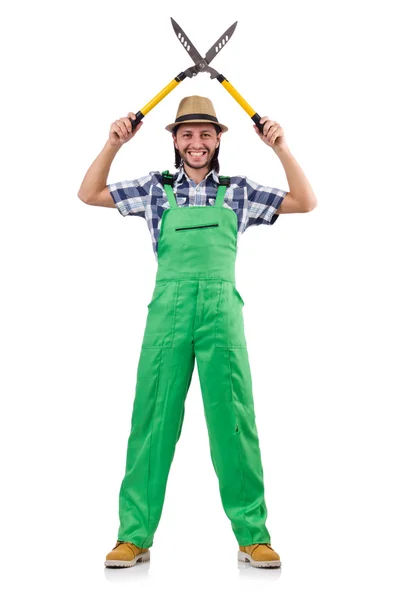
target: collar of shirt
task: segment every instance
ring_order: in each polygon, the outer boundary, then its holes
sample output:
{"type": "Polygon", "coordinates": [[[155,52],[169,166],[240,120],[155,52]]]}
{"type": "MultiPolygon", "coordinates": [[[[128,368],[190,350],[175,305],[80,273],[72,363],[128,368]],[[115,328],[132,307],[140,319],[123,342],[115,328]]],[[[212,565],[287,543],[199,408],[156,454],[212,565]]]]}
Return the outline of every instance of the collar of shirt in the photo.
{"type": "MultiPolygon", "coordinates": [[[[177,184],[182,183],[184,179],[196,187],[197,184],[187,175],[182,164],[177,172],[177,176],[175,182],[177,184]]],[[[219,185],[219,178],[217,173],[213,168],[206,176],[203,181],[207,180],[208,179],[212,179],[215,183],[219,185]]]]}

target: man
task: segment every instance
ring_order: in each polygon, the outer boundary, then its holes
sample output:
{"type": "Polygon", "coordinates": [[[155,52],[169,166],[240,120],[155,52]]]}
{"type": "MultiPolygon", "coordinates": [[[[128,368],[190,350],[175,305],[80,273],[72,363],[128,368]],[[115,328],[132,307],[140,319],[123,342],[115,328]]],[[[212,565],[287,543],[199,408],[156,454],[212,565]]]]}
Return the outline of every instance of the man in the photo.
{"type": "Polygon", "coordinates": [[[211,101],[197,95],[181,100],[175,121],[165,128],[172,133],[178,172],[173,176],[168,173],[153,172],[137,180],[106,185],[110,166],[119,148],[134,137],[142,126],[142,121],[134,130],[131,125],[133,113],[112,123],[108,142],[86,174],[78,194],[83,201],[91,205],[117,207],[122,215],[138,215],[146,218],[158,267],[153,295],[150,302],[137,372],[136,390],[127,451],[126,470],[120,491],[119,506],[120,526],[116,545],[106,558],[105,565],[109,567],[127,567],[149,559],[154,534],[160,520],[168,475],[183,423],[184,406],[196,359],[209,436],[211,457],[218,480],[223,505],[239,545],[238,558],[256,567],[280,567],[280,557],[270,545],[270,535],[265,524],[267,516],[260,451],[255,419],[250,368],[244,329],[242,307],[244,303],[235,285],[235,263],[238,239],[249,225],[274,224],[280,213],[305,212],[312,210],[317,202],[309,183],[288,148],[283,131],[278,123],[262,116],[263,134],[254,126],[261,139],[276,152],[284,167],[291,192],[261,186],[244,177],[221,178],[218,158],[221,136],[229,129],[218,121],[211,101]]]}

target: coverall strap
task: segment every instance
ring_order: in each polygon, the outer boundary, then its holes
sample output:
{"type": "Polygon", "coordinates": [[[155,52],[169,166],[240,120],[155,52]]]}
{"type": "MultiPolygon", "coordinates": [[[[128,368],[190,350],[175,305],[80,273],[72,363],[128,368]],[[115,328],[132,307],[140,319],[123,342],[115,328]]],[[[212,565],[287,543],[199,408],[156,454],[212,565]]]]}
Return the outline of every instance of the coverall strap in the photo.
{"type": "Polygon", "coordinates": [[[224,198],[226,193],[227,188],[230,184],[230,177],[219,176],[219,181],[220,183],[218,187],[217,194],[214,206],[218,207],[222,207],[224,202],[224,198]]]}
{"type": "Polygon", "coordinates": [[[162,172],[162,184],[164,188],[171,208],[178,208],[178,207],[175,196],[173,192],[173,187],[172,189],[173,181],[173,177],[169,172],[168,170],[162,172]]]}

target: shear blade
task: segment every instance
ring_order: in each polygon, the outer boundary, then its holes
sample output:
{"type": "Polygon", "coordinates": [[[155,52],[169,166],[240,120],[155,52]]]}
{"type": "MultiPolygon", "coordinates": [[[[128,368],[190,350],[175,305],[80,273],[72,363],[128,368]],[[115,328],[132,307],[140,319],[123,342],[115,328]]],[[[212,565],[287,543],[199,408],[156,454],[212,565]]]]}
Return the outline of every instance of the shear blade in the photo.
{"type": "Polygon", "coordinates": [[[233,25],[228,28],[225,32],[216,42],[207,53],[205,56],[205,59],[208,65],[213,59],[228,42],[233,34],[236,28],[238,22],[236,21],[233,25]]]}
{"type": "Polygon", "coordinates": [[[172,25],[177,37],[182,45],[196,64],[203,60],[202,57],[184,32],[172,17],[171,19],[172,25]]]}

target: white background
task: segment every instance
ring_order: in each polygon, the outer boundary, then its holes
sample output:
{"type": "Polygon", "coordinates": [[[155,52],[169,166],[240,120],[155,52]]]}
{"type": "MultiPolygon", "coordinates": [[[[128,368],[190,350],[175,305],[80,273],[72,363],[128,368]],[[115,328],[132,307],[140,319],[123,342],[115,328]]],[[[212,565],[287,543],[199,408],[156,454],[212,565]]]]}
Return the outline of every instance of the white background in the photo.
{"type": "MultiPolygon", "coordinates": [[[[49,2],[20,2],[2,16],[2,172],[1,231],[2,281],[1,556],[3,597],[90,598],[185,596],[238,598],[262,594],[270,598],[395,598],[396,525],[395,458],[396,350],[395,233],[396,225],[395,160],[396,156],[395,33],[391,2],[334,2],[223,3],[49,2]],[[123,477],[140,346],[157,268],[145,219],[123,218],[116,209],[86,206],[76,195],[87,169],[104,146],[112,121],[138,110],[192,62],[172,31],[170,16],[178,22],[203,54],[236,19],[239,24],[229,44],[212,63],[259,113],[281,123],[291,150],[308,178],[320,203],[312,213],[281,215],[274,226],[250,227],[240,240],[236,282],[245,302],[244,310],[272,543],[283,563],[281,570],[258,570],[237,562],[237,543],[223,509],[211,460],[196,368],[186,403],[185,422],[171,469],[162,517],[154,540],[151,563],[124,570],[104,569],[103,562],[117,539],[119,486],[123,477]]],[[[108,183],[139,177],[153,170],[173,169],[172,141],[164,126],[173,121],[180,99],[196,93],[212,98],[220,121],[230,126],[221,143],[220,161],[222,174],[243,174],[262,184],[289,190],[283,167],[272,149],[260,141],[248,116],[220,84],[204,74],[183,82],[145,117],[141,132],[120,150],[111,168],[108,183]]]]}

